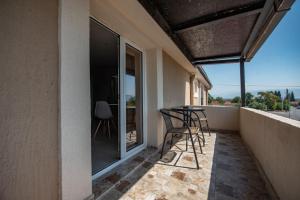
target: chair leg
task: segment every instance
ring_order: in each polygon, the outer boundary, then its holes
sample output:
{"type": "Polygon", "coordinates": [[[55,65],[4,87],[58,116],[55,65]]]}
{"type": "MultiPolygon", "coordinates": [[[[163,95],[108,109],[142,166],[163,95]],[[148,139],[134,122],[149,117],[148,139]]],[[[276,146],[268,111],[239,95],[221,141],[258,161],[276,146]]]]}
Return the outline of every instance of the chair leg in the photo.
{"type": "Polygon", "coordinates": [[[206,123],[209,134],[210,137],[211,135],[211,133],[210,128],[208,124],[208,120],[206,120],[206,123]]]}
{"type": "Polygon", "coordinates": [[[193,150],[196,162],[197,168],[198,169],[199,169],[199,165],[196,152],[193,139],[191,133],[189,133],[191,140],[193,150]]]}
{"type": "Polygon", "coordinates": [[[104,133],[102,129],[103,129],[104,123],[103,121],[102,121],[99,127],[100,134],[102,134],[103,136],[104,133]]]}
{"type": "Polygon", "coordinates": [[[199,122],[200,124],[199,123],[200,126],[201,134],[203,138],[203,146],[205,146],[205,138],[203,128],[201,122],[199,122]]]}
{"type": "Polygon", "coordinates": [[[199,136],[200,137],[197,133],[197,137],[200,149],[201,153],[202,155],[203,153],[202,148],[200,140],[199,136]]]}
{"type": "Polygon", "coordinates": [[[173,140],[174,134],[172,133],[171,141],[170,148],[171,149],[173,144],[173,140]]]}
{"type": "Polygon", "coordinates": [[[163,144],[163,146],[162,147],[160,159],[162,158],[165,144],[166,138],[168,134],[168,133],[167,131],[164,137],[163,144]]]}
{"type": "Polygon", "coordinates": [[[102,120],[100,120],[96,129],[96,132],[95,130],[93,137],[95,141],[96,136],[100,126],[101,126],[101,124],[102,120]]]}
{"type": "Polygon", "coordinates": [[[186,151],[188,151],[188,134],[186,134],[186,151]]]}

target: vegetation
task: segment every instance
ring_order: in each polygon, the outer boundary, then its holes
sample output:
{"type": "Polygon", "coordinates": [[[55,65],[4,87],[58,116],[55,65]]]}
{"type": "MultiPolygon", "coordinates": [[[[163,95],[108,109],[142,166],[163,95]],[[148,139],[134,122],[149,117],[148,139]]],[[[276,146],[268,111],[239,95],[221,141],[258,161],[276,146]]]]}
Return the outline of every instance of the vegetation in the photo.
{"type": "Polygon", "coordinates": [[[281,93],[278,89],[278,91],[276,91],[273,93],[281,99],[282,99],[281,93]]]}
{"type": "Polygon", "coordinates": [[[290,101],[295,101],[295,99],[293,91],[291,92],[290,101]]]}
{"type": "Polygon", "coordinates": [[[134,96],[132,97],[130,97],[127,101],[127,106],[135,106],[136,104],[136,100],[134,96]]]}
{"type": "Polygon", "coordinates": [[[251,102],[248,106],[248,107],[261,110],[267,110],[267,106],[263,103],[257,102],[258,101],[255,101],[251,102]]]}
{"type": "Polygon", "coordinates": [[[216,97],[216,99],[215,99],[219,104],[223,105],[225,102],[223,98],[221,97],[216,97]]]}
{"type": "Polygon", "coordinates": [[[280,91],[269,91],[265,92],[259,92],[257,97],[253,97],[249,99],[248,100],[249,104],[245,104],[249,107],[262,110],[274,111],[275,110],[289,110],[290,106],[288,99],[286,99],[282,102],[280,91]]]}
{"type": "Polygon", "coordinates": [[[208,93],[208,103],[211,104],[215,104],[224,105],[225,101],[222,97],[217,97],[215,98],[208,93]]]}
{"type": "MultiPolygon", "coordinates": [[[[255,96],[249,92],[245,94],[245,97],[246,105],[251,108],[268,111],[283,110],[287,111],[289,110],[291,105],[290,101],[295,101],[294,93],[292,91],[291,93],[287,90],[284,98],[283,99],[280,91],[272,91],[260,92],[255,96]]],[[[209,94],[208,101],[211,104],[230,105],[234,104],[235,105],[240,105],[242,99],[238,96],[234,97],[231,101],[226,100],[226,103],[225,101],[222,97],[218,97],[214,98],[209,94]]],[[[298,102],[294,102],[293,106],[294,105],[298,104],[298,102]]],[[[299,104],[300,106],[300,101],[299,104]]]]}
{"type": "Polygon", "coordinates": [[[252,101],[254,97],[255,96],[250,93],[248,91],[245,95],[246,106],[247,105],[249,105],[252,101]]]}
{"type": "Polygon", "coordinates": [[[238,104],[236,103],[240,104],[241,100],[242,99],[238,96],[234,97],[231,101],[231,103],[238,104]]]}

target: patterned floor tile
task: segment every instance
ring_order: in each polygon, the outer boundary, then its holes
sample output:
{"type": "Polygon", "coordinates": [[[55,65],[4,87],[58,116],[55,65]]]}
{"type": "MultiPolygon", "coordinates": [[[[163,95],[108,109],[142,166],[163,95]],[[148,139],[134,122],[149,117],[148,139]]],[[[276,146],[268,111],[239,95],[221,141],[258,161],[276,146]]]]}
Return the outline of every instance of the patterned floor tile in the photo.
{"type": "Polygon", "coordinates": [[[154,149],[146,149],[133,158],[127,161],[112,171],[93,182],[93,191],[97,199],[107,199],[138,200],[142,199],[151,200],[192,200],[196,199],[215,200],[254,199],[271,199],[252,159],[238,134],[232,134],[212,133],[210,137],[206,132],[206,140],[202,155],[200,152],[199,143],[195,142],[196,155],[200,166],[198,171],[196,167],[196,161],[191,141],[188,142],[188,151],[186,151],[186,143],[185,138],[178,138],[174,139],[172,147],[166,145],[163,158],[160,160],[160,154],[154,149]]]}

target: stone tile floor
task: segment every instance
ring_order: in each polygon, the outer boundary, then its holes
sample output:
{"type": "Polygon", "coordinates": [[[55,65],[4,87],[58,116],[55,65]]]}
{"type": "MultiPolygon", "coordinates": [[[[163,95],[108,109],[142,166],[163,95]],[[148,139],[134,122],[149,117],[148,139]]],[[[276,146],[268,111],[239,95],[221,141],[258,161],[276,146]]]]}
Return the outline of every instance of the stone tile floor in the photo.
{"type": "Polygon", "coordinates": [[[200,200],[204,199],[215,200],[256,199],[271,199],[261,178],[254,162],[250,156],[239,135],[233,134],[212,133],[210,137],[206,133],[206,143],[203,149],[203,154],[200,153],[198,143],[196,143],[196,148],[200,169],[196,169],[195,159],[190,142],[188,151],[185,151],[185,140],[179,138],[173,147],[170,150],[168,144],[165,149],[165,154],[163,158],[159,160],[159,154],[157,150],[153,148],[148,148],[108,173],[97,179],[93,183],[93,191],[95,195],[95,199],[112,200],[116,199],[131,200],[156,200],[195,199],[200,200]]]}

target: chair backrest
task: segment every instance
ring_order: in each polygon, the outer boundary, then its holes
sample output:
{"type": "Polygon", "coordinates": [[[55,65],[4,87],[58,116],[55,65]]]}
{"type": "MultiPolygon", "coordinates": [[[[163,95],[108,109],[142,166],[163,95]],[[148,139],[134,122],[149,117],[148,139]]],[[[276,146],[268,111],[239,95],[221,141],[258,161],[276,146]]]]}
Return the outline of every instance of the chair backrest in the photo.
{"type": "Polygon", "coordinates": [[[161,109],[160,111],[162,115],[165,122],[166,127],[167,131],[168,131],[174,128],[170,113],[167,109],[161,109]]]}
{"type": "Polygon", "coordinates": [[[109,105],[106,101],[97,101],[96,103],[95,112],[95,116],[100,119],[109,119],[113,117],[111,109],[109,105]]]}

